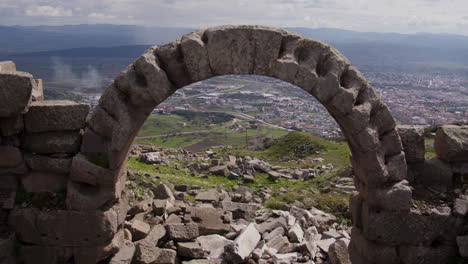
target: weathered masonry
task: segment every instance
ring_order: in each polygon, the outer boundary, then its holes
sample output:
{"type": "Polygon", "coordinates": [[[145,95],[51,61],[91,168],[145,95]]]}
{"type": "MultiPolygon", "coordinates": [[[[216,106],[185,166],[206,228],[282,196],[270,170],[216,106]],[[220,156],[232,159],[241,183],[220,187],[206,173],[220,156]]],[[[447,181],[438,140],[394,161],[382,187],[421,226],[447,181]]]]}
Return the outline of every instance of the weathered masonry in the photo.
{"type": "Polygon", "coordinates": [[[350,204],[354,224],[350,248],[353,263],[448,263],[450,257],[463,251],[456,240],[465,241],[468,231],[466,211],[423,211],[414,205],[412,183],[416,181],[450,187],[452,176],[468,173],[467,143],[454,142],[452,133],[460,133],[466,138],[468,127],[445,127],[438,132],[436,139],[436,150],[440,159],[425,162],[422,132],[416,128],[402,127],[398,129],[386,105],[381,101],[362,75],[347,59],[334,48],[322,42],[277,29],[257,26],[224,26],[191,33],[165,45],[152,47],[123,71],[105,91],[97,107],[88,119],[89,106],[66,101],[43,101],[41,82],[26,73],[18,72],[12,62],[0,62],[0,190],[1,220],[0,262],[13,263],[19,262],[30,263],[61,263],[71,259],[78,263],[95,263],[114,254],[123,242],[123,226],[127,209],[125,196],[126,164],[129,151],[136,134],[154,108],[181,87],[216,76],[231,74],[252,74],[274,77],[301,87],[319,100],[339,124],[351,149],[357,192],[351,197],[350,204]],[[48,192],[44,198],[56,203],[54,210],[20,206],[17,193],[48,192]],[[425,178],[435,170],[442,170],[433,178],[425,178]]]}

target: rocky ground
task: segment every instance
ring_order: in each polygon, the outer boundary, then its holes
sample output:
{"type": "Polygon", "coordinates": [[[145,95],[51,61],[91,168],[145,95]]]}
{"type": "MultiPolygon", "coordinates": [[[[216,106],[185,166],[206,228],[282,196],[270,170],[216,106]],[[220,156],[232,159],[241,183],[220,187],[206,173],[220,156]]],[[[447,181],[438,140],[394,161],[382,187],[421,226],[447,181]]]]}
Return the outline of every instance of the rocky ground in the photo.
{"type": "Polygon", "coordinates": [[[350,263],[347,248],[350,238],[350,227],[336,223],[336,217],[315,208],[309,210],[303,209],[300,203],[290,206],[284,210],[267,210],[260,205],[262,197],[249,188],[239,186],[231,192],[213,189],[202,189],[196,186],[159,184],[152,189],[153,197],[135,203],[128,212],[125,233],[125,246],[111,259],[109,263],[176,263],[181,261],[185,263],[310,263],[350,263]],[[188,193],[195,194],[195,201],[183,200],[188,193]]]}
{"type": "MultiPolygon", "coordinates": [[[[283,205],[277,210],[266,208],[264,203],[273,195],[271,186],[266,185],[261,188],[250,188],[245,185],[256,181],[255,176],[257,172],[266,174],[270,182],[286,181],[297,182],[308,181],[325,173],[336,172],[332,165],[317,165],[312,168],[291,168],[283,166],[274,166],[263,160],[249,157],[238,157],[231,155],[221,155],[212,151],[193,153],[180,150],[138,145],[132,151],[131,155],[140,161],[157,167],[161,164],[186,171],[191,176],[203,179],[211,175],[232,180],[238,183],[231,188],[220,185],[213,187],[185,184],[160,183],[146,188],[150,191],[142,193],[134,192],[135,188],[127,188],[131,204],[125,224],[125,245],[109,262],[114,264],[133,263],[302,263],[350,263],[347,247],[350,240],[350,227],[333,215],[298,201],[283,205]]],[[[333,185],[333,189],[345,193],[353,191],[351,177],[341,177],[333,185]]],[[[127,185],[134,185],[137,179],[143,177],[152,178],[150,174],[142,174],[129,169],[127,185]]],[[[283,195],[288,195],[289,190],[287,186],[279,188],[283,195]]],[[[314,162],[323,163],[319,158],[314,162]]]]}

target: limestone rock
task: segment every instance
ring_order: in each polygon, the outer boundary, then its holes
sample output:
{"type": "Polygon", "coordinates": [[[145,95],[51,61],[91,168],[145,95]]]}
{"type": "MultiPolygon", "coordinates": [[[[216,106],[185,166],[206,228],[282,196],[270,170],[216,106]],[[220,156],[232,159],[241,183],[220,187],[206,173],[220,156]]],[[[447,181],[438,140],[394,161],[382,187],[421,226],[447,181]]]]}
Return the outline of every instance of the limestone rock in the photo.
{"type": "Polygon", "coordinates": [[[185,224],[179,223],[175,223],[173,224],[168,224],[166,225],[166,229],[169,239],[176,241],[190,241],[194,239],[199,236],[199,232],[198,225],[195,223],[189,223],[185,224]]]}
{"type": "Polygon", "coordinates": [[[458,215],[463,216],[467,215],[468,211],[468,200],[462,199],[457,198],[454,203],[454,213],[458,215]]]}
{"type": "Polygon", "coordinates": [[[434,144],[435,150],[439,158],[443,159],[447,161],[468,161],[468,125],[460,126],[448,125],[444,125],[439,128],[436,134],[434,144]]]}
{"type": "Polygon", "coordinates": [[[158,216],[163,216],[169,208],[173,207],[173,206],[169,201],[169,199],[159,200],[161,199],[155,199],[154,201],[153,199],[152,208],[154,213],[158,216]]]}
{"type": "Polygon", "coordinates": [[[132,263],[134,262],[138,264],[153,264],[158,257],[160,253],[160,249],[151,243],[145,240],[143,240],[137,243],[136,242],[136,247],[134,259],[132,263]]]}
{"type": "Polygon", "coordinates": [[[211,203],[212,202],[219,201],[220,199],[220,193],[215,189],[211,189],[204,191],[197,194],[195,198],[195,200],[203,202],[211,203]]]}
{"type": "Polygon", "coordinates": [[[225,238],[225,237],[218,235],[209,235],[207,236],[201,236],[196,238],[196,240],[200,245],[204,251],[208,252],[208,254],[207,258],[210,259],[221,259],[225,251],[224,248],[228,245],[233,245],[234,242],[225,238]]]}
{"type": "Polygon", "coordinates": [[[167,199],[170,203],[174,203],[175,199],[175,198],[172,191],[171,190],[168,186],[164,184],[161,184],[156,187],[157,188],[152,189],[153,194],[155,199],[159,199],[162,200],[167,199]]]}
{"type": "Polygon", "coordinates": [[[186,217],[188,217],[198,225],[198,229],[201,235],[220,234],[225,234],[230,231],[230,227],[229,222],[225,219],[229,218],[230,214],[221,209],[210,208],[194,207],[188,207],[186,210],[186,217]]]}
{"type": "Polygon", "coordinates": [[[0,73],[5,72],[15,72],[16,70],[16,66],[14,62],[12,61],[1,61],[0,64],[0,73]]]}
{"type": "Polygon", "coordinates": [[[42,101],[44,100],[44,96],[43,83],[42,79],[37,79],[35,80],[37,85],[33,88],[32,95],[32,101],[42,101]]]}
{"type": "Polygon", "coordinates": [[[144,212],[148,212],[152,210],[153,206],[153,200],[151,199],[147,199],[142,201],[141,201],[133,205],[127,213],[128,214],[133,216],[134,215],[144,212]]]}
{"type": "Polygon", "coordinates": [[[256,211],[258,209],[258,205],[254,204],[241,203],[235,202],[222,201],[221,203],[221,207],[225,210],[231,212],[233,216],[233,219],[244,219],[248,221],[253,221],[255,217],[256,211]]]}
{"type": "Polygon", "coordinates": [[[307,250],[312,259],[314,259],[316,255],[318,247],[318,241],[320,240],[321,236],[317,230],[315,226],[306,230],[304,237],[304,243],[307,250]]]}
{"type": "Polygon", "coordinates": [[[154,262],[154,264],[175,264],[177,255],[176,251],[171,249],[159,249],[159,253],[157,257],[154,262]]]}
{"type": "Polygon", "coordinates": [[[226,165],[219,165],[221,166],[216,166],[209,169],[209,172],[213,174],[218,176],[222,176],[226,177],[229,176],[230,173],[226,165]]]}
{"type": "Polygon", "coordinates": [[[180,256],[184,257],[193,258],[199,259],[204,257],[204,251],[203,249],[198,242],[187,242],[183,243],[178,243],[177,246],[177,252],[180,256]]]}
{"type": "Polygon", "coordinates": [[[287,227],[287,223],[286,221],[283,217],[279,217],[277,218],[270,218],[265,221],[262,223],[256,225],[258,232],[260,232],[262,234],[266,232],[272,231],[278,227],[287,227]]]}
{"type": "Polygon", "coordinates": [[[250,255],[257,245],[261,238],[260,234],[255,227],[256,226],[252,223],[247,226],[247,228],[234,240],[234,245],[230,244],[225,247],[226,252],[229,256],[230,261],[234,263],[239,263],[246,259],[250,255]]]}
{"type": "Polygon", "coordinates": [[[345,240],[339,239],[341,240],[338,240],[329,247],[328,255],[330,259],[330,263],[333,264],[351,264],[351,262],[348,250],[348,242],[347,244],[345,240]]]}
{"type": "Polygon", "coordinates": [[[293,253],[281,254],[274,254],[273,257],[273,263],[276,264],[281,264],[296,263],[298,259],[299,255],[298,253],[294,252],[293,253]]]}
{"type": "Polygon", "coordinates": [[[324,251],[324,252],[328,253],[328,251],[330,247],[334,242],[335,244],[336,239],[332,238],[327,238],[329,239],[324,239],[317,241],[317,243],[318,247],[324,251]]]}
{"type": "Polygon", "coordinates": [[[131,225],[129,229],[131,231],[133,240],[136,241],[140,240],[146,237],[150,231],[150,226],[146,223],[142,221],[138,220],[134,220],[131,225]]]}
{"type": "Polygon", "coordinates": [[[222,264],[222,260],[218,259],[195,259],[193,260],[187,261],[183,261],[182,264],[222,264]]]}
{"type": "Polygon", "coordinates": [[[418,126],[398,126],[397,128],[402,142],[407,162],[412,163],[423,162],[425,153],[424,136],[424,127],[418,126]]]}
{"type": "Polygon", "coordinates": [[[276,228],[275,229],[268,233],[263,234],[263,239],[267,242],[273,239],[274,238],[279,236],[280,237],[284,236],[286,232],[285,233],[285,228],[281,226],[280,226],[276,228]]]}
{"type": "Polygon", "coordinates": [[[291,242],[301,242],[304,236],[304,232],[299,224],[300,223],[295,223],[290,229],[288,233],[288,237],[290,238],[291,242]]]}
{"type": "Polygon", "coordinates": [[[109,264],[129,264],[131,263],[134,256],[135,251],[135,247],[133,243],[130,241],[125,241],[123,245],[119,250],[117,254],[112,257],[109,262],[109,264]]]}
{"type": "Polygon", "coordinates": [[[269,241],[266,244],[266,246],[270,248],[275,250],[275,252],[279,252],[284,248],[289,246],[289,242],[287,237],[285,236],[278,236],[274,237],[269,241]]]}
{"type": "Polygon", "coordinates": [[[25,116],[25,128],[28,133],[35,133],[53,131],[57,131],[78,130],[84,128],[87,115],[90,109],[90,106],[86,104],[80,104],[72,101],[49,100],[45,101],[40,101],[32,102],[28,111],[25,116]]]}
{"type": "Polygon", "coordinates": [[[159,164],[163,162],[163,159],[160,152],[152,152],[148,153],[145,153],[140,155],[139,159],[143,162],[149,164],[159,164]]]}
{"type": "Polygon", "coordinates": [[[20,72],[4,72],[0,74],[0,118],[5,118],[15,116],[22,113],[26,112],[30,103],[32,99],[32,92],[33,88],[37,85],[35,81],[32,76],[28,73],[20,72]]]}
{"type": "Polygon", "coordinates": [[[145,238],[144,240],[146,240],[152,244],[155,245],[157,245],[160,240],[164,238],[166,234],[166,230],[164,226],[162,225],[155,225],[157,226],[153,226],[148,234],[145,238]]]}

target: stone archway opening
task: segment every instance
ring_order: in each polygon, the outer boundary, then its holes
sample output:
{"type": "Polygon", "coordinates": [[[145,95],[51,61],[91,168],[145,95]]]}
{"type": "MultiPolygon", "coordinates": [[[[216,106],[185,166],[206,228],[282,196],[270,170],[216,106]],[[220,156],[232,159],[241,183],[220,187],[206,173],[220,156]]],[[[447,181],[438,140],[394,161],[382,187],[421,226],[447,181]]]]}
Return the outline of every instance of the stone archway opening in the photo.
{"type": "MultiPolygon", "coordinates": [[[[244,185],[244,177],[250,187],[261,192],[260,182],[266,182],[262,187],[271,187],[277,178],[282,180],[275,184],[272,197],[261,200],[263,204],[277,209],[286,204],[292,204],[292,196],[278,192],[276,185],[283,185],[286,190],[302,188],[305,193],[295,195],[296,199],[305,200],[305,207],[309,209],[313,206],[339,216],[338,224],[345,219],[349,224],[349,212],[346,211],[349,195],[354,186],[349,165],[348,147],[335,121],[317,100],[303,89],[275,78],[251,75],[226,75],[208,79],[180,89],[156,108],[141,129],[131,153],[129,168],[131,178],[135,179],[134,173],[154,183],[165,182],[180,184],[179,172],[187,176],[186,182],[199,181],[210,185],[210,181],[191,176],[223,175],[214,181],[227,185],[222,190],[230,191],[233,184],[244,185]],[[324,177],[331,178],[329,182],[338,181],[338,176],[343,177],[335,188],[328,188],[329,184],[322,184],[324,177]],[[311,192],[303,186],[314,186],[314,191],[318,191],[322,188],[328,194],[311,192]],[[174,167],[175,163],[177,171],[172,179],[165,174],[174,167]],[[153,164],[157,169],[145,166],[145,170],[139,168],[140,162],[153,164]],[[317,203],[323,199],[336,202],[330,211],[329,203],[317,203]],[[163,178],[157,180],[153,177],[143,177],[154,172],[163,178]],[[213,147],[215,153],[200,151],[194,158],[193,153],[213,147]],[[311,131],[323,137],[314,136],[311,131]],[[200,124],[199,119],[207,120],[200,124]],[[158,147],[176,148],[176,150],[158,147]],[[192,152],[187,154],[182,149],[192,152]],[[210,173],[212,168],[217,173],[210,173]]],[[[140,187],[130,184],[139,198],[151,196],[151,188],[144,187],[150,184],[146,183],[140,187]]],[[[132,202],[135,196],[130,195],[132,202]]]]}
{"type": "MultiPolygon", "coordinates": [[[[402,146],[394,121],[386,105],[380,100],[359,71],[342,55],[334,48],[320,41],[306,38],[278,29],[254,26],[226,26],[190,33],[180,39],[162,46],[150,48],[131,65],[126,68],[104,92],[98,105],[86,126],[80,153],[75,158],[72,165],[67,195],[67,205],[69,209],[78,211],[101,210],[114,206],[120,198],[125,181],[126,161],[130,147],[141,126],[153,109],[178,89],[192,83],[207,79],[214,76],[233,74],[247,75],[252,74],[274,77],[302,88],[321,102],[337,122],[347,140],[352,153],[351,159],[355,173],[355,184],[358,191],[351,199],[351,209],[356,231],[353,245],[358,248],[359,256],[365,255],[365,249],[371,245],[364,244],[370,218],[382,212],[408,212],[411,207],[411,191],[406,182],[406,164],[402,146]],[[363,241],[354,244],[359,238],[363,241]]],[[[386,239],[378,236],[373,239],[386,239]]],[[[388,245],[389,251],[394,246],[388,245]]]]}

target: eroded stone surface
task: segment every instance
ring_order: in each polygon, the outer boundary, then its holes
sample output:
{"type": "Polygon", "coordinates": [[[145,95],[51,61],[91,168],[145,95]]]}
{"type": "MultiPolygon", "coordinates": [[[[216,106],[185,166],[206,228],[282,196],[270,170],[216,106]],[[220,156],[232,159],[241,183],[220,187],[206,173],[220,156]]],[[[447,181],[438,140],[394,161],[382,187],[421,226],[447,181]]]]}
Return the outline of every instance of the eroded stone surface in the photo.
{"type": "Polygon", "coordinates": [[[438,157],[447,161],[468,161],[468,126],[464,126],[444,125],[439,128],[436,134],[434,145],[438,157]]]}
{"type": "Polygon", "coordinates": [[[32,99],[32,92],[33,88],[37,85],[35,81],[32,76],[28,73],[20,72],[4,72],[0,74],[0,118],[5,118],[15,116],[22,113],[26,112],[32,99]]]}
{"type": "Polygon", "coordinates": [[[90,105],[76,103],[71,101],[63,101],[55,100],[51,101],[38,101],[31,103],[28,113],[25,116],[25,130],[30,133],[35,133],[53,131],[78,130],[84,128],[87,115],[90,109],[90,105]]]}

